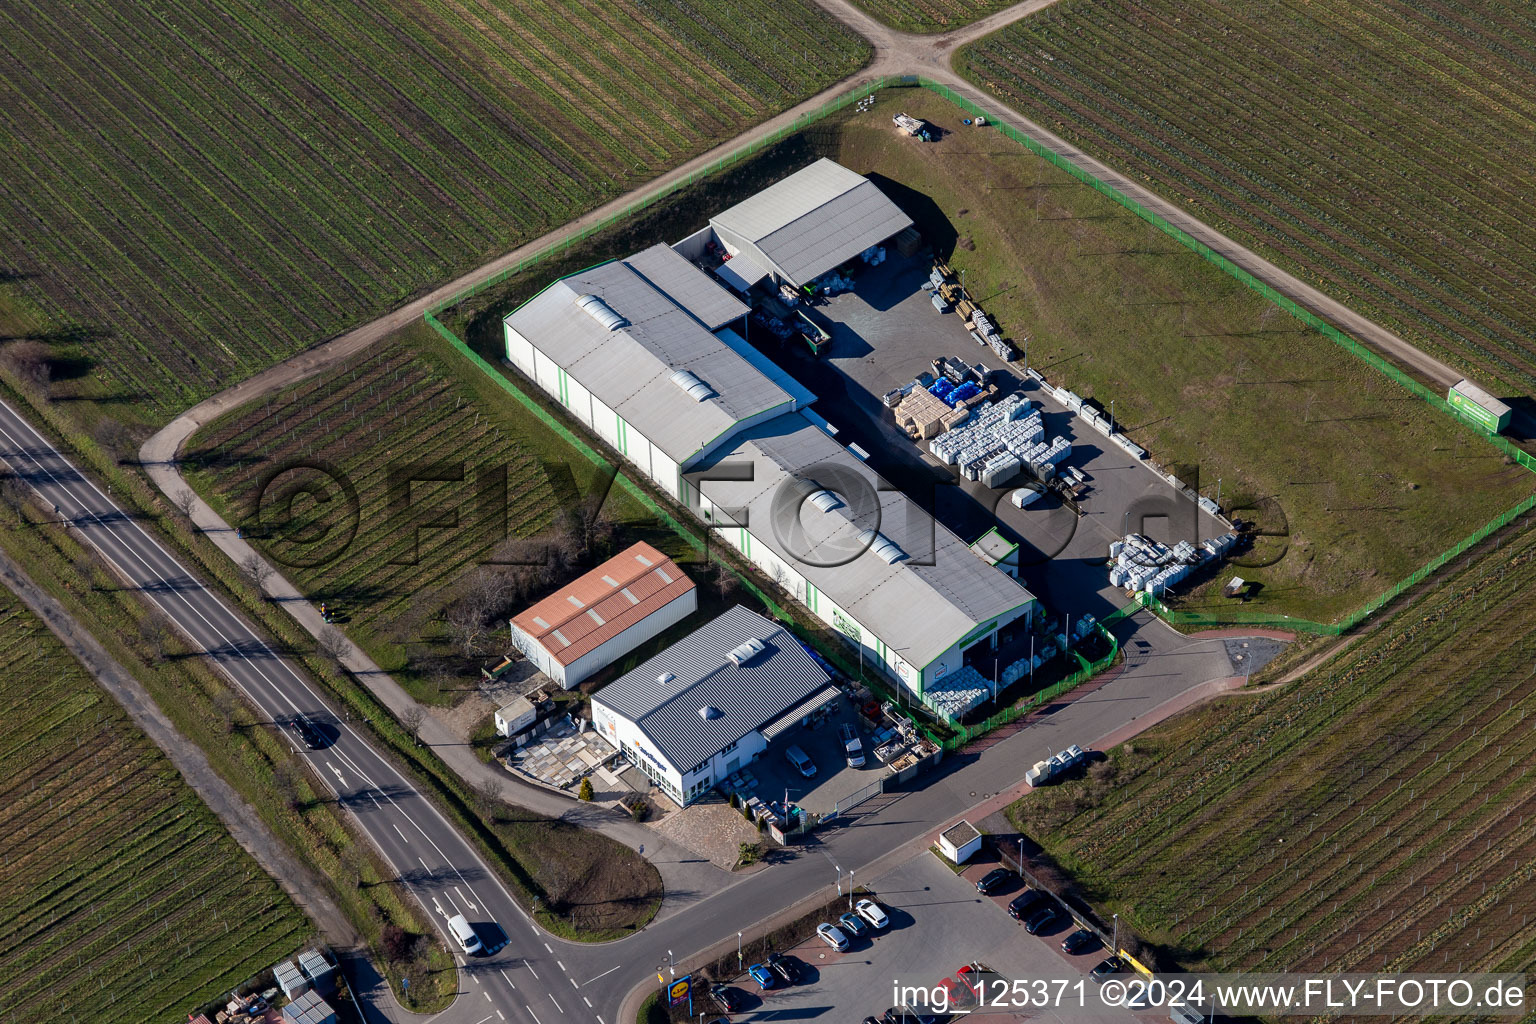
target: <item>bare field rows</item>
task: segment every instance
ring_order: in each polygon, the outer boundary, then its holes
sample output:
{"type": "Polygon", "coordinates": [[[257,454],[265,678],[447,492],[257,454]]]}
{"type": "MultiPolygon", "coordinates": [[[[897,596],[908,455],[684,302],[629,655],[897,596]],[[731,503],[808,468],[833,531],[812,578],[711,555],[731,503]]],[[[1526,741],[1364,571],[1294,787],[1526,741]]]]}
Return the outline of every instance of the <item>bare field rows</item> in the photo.
{"type": "Polygon", "coordinates": [[[673,0],[613,0],[587,5],[462,0],[354,5],[174,0],[145,9],[97,0],[63,7],[21,0],[0,13],[0,241],[0,328],[46,345],[54,397],[93,400],[117,418],[162,423],[168,414],[561,223],[850,73],[867,58],[867,45],[807,0],[678,3],[673,0]]]}
{"type": "Polygon", "coordinates": [[[235,843],[167,761],[52,636],[8,591],[0,591],[0,670],[7,681],[0,720],[0,830],[7,838],[0,891],[0,1017],[15,1023],[89,1019],[101,1010],[104,989],[111,989],[112,1014],[124,1020],[176,1021],[219,991],[246,979],[303,944],[312,926],[274,883],[235,843]]]}
{"type": "Polygon", "coordinates": [[[1536,394],[1535,227],[1525,213],[1529,204],[1536,112],[1536,23],[1517,7],[1452,0],[1354,0],[1325,4],[1200,4],[1187,0],[1066,0],[966,48],[955,63],[968,78],[1115,167],[1145,180],[1163,195],[1417,345],[1519,394],[1536,394]]]}
{"type": "Polygon", "coordinates": [[[1536,536],[1525,519],[1499,546],[1466,563],[1325,665],[1287,687],[1259,695],[1233,697],[1178,718],[1117,749],[1090,777],[1024,799],[1009,813],[1098,899],[1106,901],[1184,964],[1208,964],[1218,969],[1336,971],[1530,970],[1536,958],[1536,734],[1527,722],[1536,710],[1536,613],[1529,596],[1536,569],[1536,536]]]}

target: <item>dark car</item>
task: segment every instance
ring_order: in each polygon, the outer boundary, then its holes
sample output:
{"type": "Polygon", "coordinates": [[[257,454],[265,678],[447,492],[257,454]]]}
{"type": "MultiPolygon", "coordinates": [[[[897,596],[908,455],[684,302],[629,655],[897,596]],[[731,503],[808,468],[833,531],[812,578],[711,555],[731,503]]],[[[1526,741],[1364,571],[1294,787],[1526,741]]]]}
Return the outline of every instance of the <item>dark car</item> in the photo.
{"type": "Polygon", "coordinates": [[[1036,889],[1028,889],[1011,901],[1007,908],[1010,915],[1016,920],[1021,922],[1028,918],[1031,912],[1042,900],[1046,899],[1046,894],[1036,889]]]}
{"type": "Polygon", "coordinates": [[[1016,873],[1009,869],[999,867],[990,871],[976,883],[977,891],[984,895],[990,895],[1017,879],[1016,873]]]}
{"type": "Polygon", "coordinates": [[[1038,935],[1051,930],[1060,923],[1060,910],[1053,904],[1049,904],[1036,911],[1024,922],[1025,930],[1032,935],[1038,935]]]}
{"type": "Polygon", "coordinates": [[[860,1024],[882,1024],[875,1016],[866,1016],[860,1024]]]}
{"type": "Polygon", "coordinates": [[[787,985],[793,985],[799,982],[801,973],[798,963],[777,953],[773,953],[767,957],[766,962],[769,968],[787,985]]]}
{"type": "Polygon", "coordinates": [[[1091,970],[1090,977],[1097,981],[1103,981],[1116,974],[1122,973],[1128,968],[1126,963],[1120,956],[1111,956],[1102,961],[1091,970]]]}
{"type": "Polygon", "coordinates": [[[1100,945],[1100,940],[1094,933],[1086,929],[1079,929],[1068,936],[1061,944],[1062,950],[1071,955],[1077,955],[1091,951],[1100,945]]]}
{"type": "Polygon", "coordinates": [[[734,990],[724,985],[716,984],[710,987],[710,995],[720,1007],[728,1013],[734,1012],[739,1008],[741,1000],[734,990]]]}
{"type": "Polygon", "coordinates": [[[292,725],[294,730],[307,748],[311,750],[321,749],[326,745],[324,737],[318,728],[306,718],[298,717],[293,720],[292,725]]]}

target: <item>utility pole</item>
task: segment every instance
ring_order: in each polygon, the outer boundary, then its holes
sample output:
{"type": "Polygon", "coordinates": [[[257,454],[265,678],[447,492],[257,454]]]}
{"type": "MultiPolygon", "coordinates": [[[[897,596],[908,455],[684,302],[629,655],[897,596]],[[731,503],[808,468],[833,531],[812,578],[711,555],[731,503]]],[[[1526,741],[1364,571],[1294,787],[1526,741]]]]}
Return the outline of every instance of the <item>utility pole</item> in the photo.
{"type": "Polygon", "coordinates": [[[1112,947],[1113,945],[1112,955],[1119,955],[1118,934],[1118,913],[1113,914],[1113,934],[1112,947]]]}

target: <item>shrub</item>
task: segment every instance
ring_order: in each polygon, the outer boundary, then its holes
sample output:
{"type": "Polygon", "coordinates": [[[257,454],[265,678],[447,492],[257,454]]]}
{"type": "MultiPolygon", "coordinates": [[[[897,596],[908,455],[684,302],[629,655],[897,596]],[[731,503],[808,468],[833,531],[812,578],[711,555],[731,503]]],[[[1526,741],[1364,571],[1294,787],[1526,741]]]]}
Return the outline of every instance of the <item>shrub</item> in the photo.
{"type": "Polygon", "coordinates": [[[578,792],[578,798],[582,801],[589,802],[594,799],[594,792],[590,777],[583,777],[580,784],[578,792]]]}

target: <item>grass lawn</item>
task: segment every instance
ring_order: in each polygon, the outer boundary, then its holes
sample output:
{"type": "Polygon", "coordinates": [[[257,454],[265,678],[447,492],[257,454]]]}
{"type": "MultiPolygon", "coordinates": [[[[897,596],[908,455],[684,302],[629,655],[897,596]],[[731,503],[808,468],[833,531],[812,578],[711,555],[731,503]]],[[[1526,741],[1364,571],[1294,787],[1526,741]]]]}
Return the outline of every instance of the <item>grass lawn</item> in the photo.
{"type": "Polygon", "coordinates": [[[1187,0],[1064,0],[963,49],[955,67],[981,87],[1171,200],[1413,343],[1483,379],[1502,395],[1536,395],[1536,226],[1527,214],[1536,138],[1529,125],[1536,112],[1536,26],[1523,6],[1458,0],[1349,0],[1296,4],[1210,4],[1187,0]]]}
{"type": "Polygon", "coordinates": [[[1221,970],[1296,971],[1529,971],[1536,963],[1536,882],[1528,868],[1536,848],[1536,735],[1525,721],[1536,708],[1536,608],[1528,598],[1536,575],[1536,535],[1527,516],[1327,662],[1292,684],[1262,693],[1231,696],[1175,718],[1110,752],[1110,761],[1083,778],[1031,794],[1011,807],[1008,815],[1102,907],[1115,911],[1177,964],[1221,970]]]}
{"type": "MultiPolygon", "coordinates": [[[[963,126],[961,112],[926,89],[882,91],[868,113],[841,112],[708,182],[694,187],[442,314],[487,359],[500,359],[501,318],[553,278],[655,242],[683,238],[720,209],[824,154],[872,176],[905,208],[1002,328],[1051,380],[1115,409],[1116,422],[1163,465],[1197,467],[1202,490],[1264,533],[1237,571],[1260,586],[1244,610],[1325,621],[1336,620],[1374,597],[1531,492],[1535,480],[1473,435],[1130,214],[993,131],[963,126]],[[946,132],[937,143],[923,144],[894,133],[889,117],[900,109],[925,118],[946,132]]],[[[1198,610],[1221,602],[1213,583],[1173,603],[1198,610]]]]}
{"type": "MultiPolygon", "coordinates": [[[[869,111],[813,133],[820,148],[854,169],[878,176],[965,278],[968,288],[1021,349],[1029,336],[1029,361],[1052,381],[1114,408],[1117,423],[1163,465],[1197,465],[1202,492],[1221,502],[1274,535],[1258,543],[1255,560],[1274,564],[1238,570],[1263,586],[1247,609],[1329,621],[1357,607],[1531,492],[1536,479],[1452,422],[1152,228],[993,131],[964,127],[957,109],[926,90],[890,90],[869,111]],[[922,145],[892,132],[889,115],[902,108],[947,130],[940,142],[922,145]]],[[[1197,607],[1217,599],[1198,594],[1184,603],[1197,607]]]]}
{"type": "Polygon", "coordinates": [[[8,684],[0,724],[0,830],[8,837],[4,867],[0,869],[0,929],[6,937],[4,967],[0,969],[0,1005],[7,1020],[18,1024],[88,1018],[100,1010],[103,987],[117,989],[113,1013],[138,1021],[185,1021],[187,1012],[299,949],[312,935],[312,925],[276,884],[231,838],[162,754],[51,634],[8,590],[0,590],[0,667],[8,684]]]}

